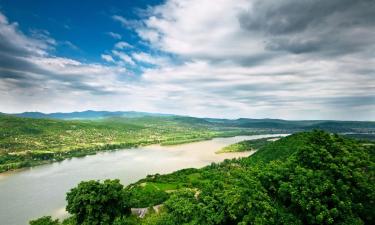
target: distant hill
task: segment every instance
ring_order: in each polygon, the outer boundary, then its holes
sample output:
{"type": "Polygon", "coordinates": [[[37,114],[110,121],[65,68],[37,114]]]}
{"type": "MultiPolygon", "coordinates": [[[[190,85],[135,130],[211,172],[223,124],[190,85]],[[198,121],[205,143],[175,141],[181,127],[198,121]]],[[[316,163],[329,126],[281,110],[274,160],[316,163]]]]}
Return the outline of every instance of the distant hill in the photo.
{"type": "Polygon", "coordinates": [[[268,119],[254,119],[242,118],[233,120],[225,119],[218,119],[206,118],[205,120],[215,124],[223,126],[232,127],[264,129],[272,129],[292,131],[304,131],[316,129],[327,130],[325,131],[344,133],[375,133],[375,122],[371,121],[344,121],[322,120],[299,120],[301,121],[294,120],[268,119]]]}
{"type": "Polygon", "coordinates": [[[47,113],[49,114],[38,112],[26,112],[15,114],[11,114],[19,117],[30,118],[40,118],[61,119],[97,119],[109,117],[126,117],[131,118],[147,116],[172,116],[172,114],[150,113],[145,112],[127,111],[113,111],[115,112],[107,111],[98,111],[89,110],[80,112],[60,113],[47,113]]]}
{"type": "Polygon", "coordinates": [[[275,130],[289,132],[305,131],[309,130],[318,129],[334,132],[345,133],[375,133],[375,122],[371,121],[345,121],[323,120],[292,120],[272,119],[268,118],[262,119],[254,119],[248,118],[230,119],[202,118],[181,116],[170,114],[129,111],[100,111],[86,110],[88,111],[64,113],[49,113],[49,114],[38,112],[28,112],[13,114],[14,116],[26,118],[44,118],[70,120],[90,120],[112,118],[130,118],[153,117],[163,117],[168,118],[179,123],[194,124],[205,126],[223,127],[245,129],[250,129],[275,130]]]}
{"type": "MultiPolygon", "coordinates": [[[[375,140],[375,122],[335,121],[292,121],[272,119],[246,119],[242,118],[237,120],[188,117],[164,114],[157,114],[137,112],[84,111],[86,112],[60,113],[45,114],[36,112],[30,112],[14,115],[0,114],[0,172],[8,170],[40,164],[46,161],[60,160],[72,157],[90,154],[100,151],[111,149],[127,148],[142,145],[159,143],[164,145],[179,144],[210,139],[216,137],[222,137],[257,134],[271,134],[292,133],[317,129],[349,135],[356,138],[371,140],[375,140]]],[[[296,146],[290,146],[287,150],[291,150],[296,146]]]]}

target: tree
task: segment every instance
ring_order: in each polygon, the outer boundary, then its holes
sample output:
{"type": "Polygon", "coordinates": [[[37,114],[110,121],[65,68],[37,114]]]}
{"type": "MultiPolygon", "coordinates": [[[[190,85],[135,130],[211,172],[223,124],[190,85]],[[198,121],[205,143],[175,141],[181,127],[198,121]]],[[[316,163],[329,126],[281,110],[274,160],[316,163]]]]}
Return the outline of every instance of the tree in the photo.
{"type": "Polygon", "coordinates": [[[192,224],[200,224],[196,221],[199,217],[199,209],[197,200],[195,196],[195,191],[186,189],[185,191],[184,189],[176,192],[171,196],[169,200],[166,201],[164,205],[169,212],[172,216],[176,224],[182,224],[190,222],[192,224]]]}
{"type": "Polygon", "coordinates": [[[39,218],[35,220],[30,221],[29,224],[32,225],[60,225],[59,221],[56,219],[57,220],[53,220],[51,216],[46,216],[39,218]]]}
{"type": "Polygon", "coordinates": [[[126,216],[118,217],[114,220],[113,225],[135,225],[140,224],[140,219],[137,217],[133,215],[131,216],[126,216]]]}
{"type": "Polygon", "coordinates": [[[103,183],[96,181],[81,182],[77,187],[72,189],[67,195],[66,199],[68,203],[66,208],[68,212],[74,215],[78,224],[93,225],[102,225],[111,224],[116,217],[130,213],[130,209],[126,201],[123,191],[123,185],[119,183],[119,180],[105,180],[103,183]]]}

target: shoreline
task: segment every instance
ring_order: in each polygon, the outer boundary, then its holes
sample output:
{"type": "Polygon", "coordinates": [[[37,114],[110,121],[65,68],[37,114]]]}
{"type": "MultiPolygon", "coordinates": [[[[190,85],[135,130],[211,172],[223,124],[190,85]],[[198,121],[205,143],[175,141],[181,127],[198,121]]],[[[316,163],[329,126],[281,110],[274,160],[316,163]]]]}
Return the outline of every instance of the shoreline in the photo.
{"type": "Polygon", "coordinates": [[[221,138],[215,138],[211,141],[204,141],[181,145],[175,147],[155,145],[150,145],[153,147],[142,147],[128,151],[112,151],[100,152],[96,155],[88,157],[69,160],[53,164],[49,164],[19,172],[8,172],[2,175],[5,178],[0,181],[1,192],[0,197],[4,203],[0,207],[1,224],[6,224],[13,225],[24,224],[31,219],[39,218],[44,215],[51,215],[62,219],[64,215],[62,208],[66,205],[65,196],[68,191],[80,182],[84,180],[94,180],[119,179],[124,186],[134,183],[150,175],[157,174],[168,174],[180,170],[188,168],[200,168],[208,166],[212,163],[219,163],[227,159],[246,157],[249,153],[229,154],[225,154],[221,156],[214,154],[215,151],[223,146],[236,142],[245,138],[259,138],[258,134],[256,136],[221,138]],[[11,209],[17,209],[23,212],[19,218],[18,213],[11,209]]]}
{"type": "MultiPolygon", "coordinates": [[[[33,165],[28,166],[22,166],[18,168],[11,169],[0,171],[0,178],[1,180],[1,175],[14,172],[18,172],[40,166],[50,164],[57,162],[61,162],[68,159],[86,157],[86,156],[95,155],[99,153],[111,151],[128,150],[134,149],[134,148],[150,146],[154,145],[167,146],[165,147],[171,146],[175,146],[192,143],[196,142],[207,141],[211,140],[215,138],[221,138],[241,136],[264,135],[273,134],[271,133],[245,133],[241,134],[237,134],[231,135],[226,134],[209,137],[203,138],[188,139],[175,141],[163,141],[161,142],[157,140],[153,142],[151,141],[145,145],[133,143],[134,144],[126,143],[121,143],[112,145],[117,148],[111,148],[111,145],[105,147],[109,149],[99,149],[94,151],[90,151],[84,152],[84,150],[79,149],[66,152],[67,156],[59,156],[63,158],[38,161],[32,161],[33,165]],[[117,145],[123,145],[128,147],[118,148],[117,145]]],[[[59,153],[58,151],[54,153],[59,153]]]]}
{"type": "MultiPolygon", "coordinates": [[[[154,145],[167,146],[172,146],[185,144],[202,141],[211,140],[215,138],[226,137],[234,137],[240,135],[227,136],[229,135],[219,135],[221,136],[216,136],[199,140],[194,139],[190,139],[182,140],[175,144],[169,144],[163,145],[163,143],[157,140],[153,141],[144,145],[140,144],[136,144],[124,143],[114,144],[112,149],[110,144],[107,149],[100,149],[92,151],[77,150],[74,150],[66,152],[67,156],[59,156],[63,158],[58,159],[54,159],[37,161],[33,161],[31,165],[21,166],[17,168],[5,169],[4,171],[0,171],[0,176],[3,174],[20,171],[28,169],[39,166],[50,164],[57,162],[61,162],[68,159],[86,157],[86,156],[95,155],[102,152],[112,151],[127,150],[142,147],[154,145]],[[127,145],[129,147],[119,148],[115,145],[127,145]],[[73,155],[76,153],[77,155],[73,155]]],[[[53,153],[59,153],[58,151],[53,153]]],[[[23,161],[18,163],[24,163],[23,161]]],[[[7,164],[0,166],[4,166],[7,164]]],[[[251,135],[253,134],[248,134],[251,135]]],[[[171,141],[166,141],[169,142],[171,141]]]]}

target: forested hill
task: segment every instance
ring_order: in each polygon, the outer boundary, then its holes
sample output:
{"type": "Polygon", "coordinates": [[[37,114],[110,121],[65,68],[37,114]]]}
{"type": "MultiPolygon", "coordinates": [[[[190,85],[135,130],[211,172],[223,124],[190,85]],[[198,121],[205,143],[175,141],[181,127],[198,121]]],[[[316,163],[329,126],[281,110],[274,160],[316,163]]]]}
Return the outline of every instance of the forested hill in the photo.
{"type": "Polygon", "coordinates": [[[130,118],[153,117],[158,118],[162,117],[171,118],[193,124],[210,124],[214,126],[220,126],[245,128],[262,129],[291,130],[296,131],[319,129],[327,130],[333,132],[360,132],[362,133],[375,132],[375,122],[365,121],[345,121],[323,120],[292,120],[270,119],[252,119],[246,118],[230,119],[199,118],[161,113],[154,113],[131,111],[100,111],[86,110],[88,111],[65,113],[52,113],[28,112],[13,114],[14,116],[26,118],[38,118],[36,119],[45,118],[51,119],[78,120],[76,119],[85,120],[94,120],[111,118],[115,117],[125,119],[130,118]]]}
{"type": "Polygon", "coordinates": [[[186,119],[173,117],[136,117],[132,118],[116,117],[112,117],[94,120],[66,120],[25,118],[6,115],[0,115],[0,172],[12,169],[20,168],[72,157],[93,154],[98,151],[125,148],[129,148],[138,146],[158,143],[168,145],[204,140],[222,136],[232,136],[244,134],[253,134],[266,131],[242,128],[215,126],[208,123],[199,123],[190,119],[186,119]]]}
{"type": "Polygon", "coordinates": [[[147,116],[172,116],[172,114],[152,113],[143,112],[129,111],[100,111],[89,110],[80,112],[60,113],[51,113],[31,112],[27,112],[12,114],[10,115],[27,118],[40,118],[61,119],[96,119],[112,117],[126,117],[131,118],[147,116]]]}
{"type": "MultiPolygon", "coordinates": [[[[253,156],[237,160],[227,160],[219,164],[213,164],[201,169],[187,169],[166,175],[151,175],[136,183],[124,188],[115,180],[102,183],[95,181],[83,182],[67,194],[68,210],[73,216],[66,220],[64,224],[111,224],[115,225],[134,224],[160,225],[195,224],[302,224],[375,224],[375,144],[370,142],[361,142],[321,131],[296,133],[263,147],[253,156]],[[142,219],[130,215],[130,208],[153,206],[163,204],[158,212],[151,211],[142,219]]],[[[32,222],[32,224],[60,224],[47,217],[32,222]]]]}
{"type": "Polygon", "coordinates": [[[166,145],[179,144],[209,139],[216,137],[273,133],[292,133],[317,128],[333,132],[348,132],[361,138],[375,139],[375,122],[313,121],[291,121],[267,119],[262,120],[246,119],[231,120],[188,117],[164,115],[156,116],[146,116],[140,113],[133,112],[132,116],[116,115],[124,112],[104,112],[88,111],[68,116],[82,116],[82,113],[92,119],[66,120],[43,118],[26,118],[12,115],[0,114],[0,172],[18,168],[31,166],[72,157],[93,154],[98,151],[123,148],[127,148],[150,144],[158,143],[166,145]]]}

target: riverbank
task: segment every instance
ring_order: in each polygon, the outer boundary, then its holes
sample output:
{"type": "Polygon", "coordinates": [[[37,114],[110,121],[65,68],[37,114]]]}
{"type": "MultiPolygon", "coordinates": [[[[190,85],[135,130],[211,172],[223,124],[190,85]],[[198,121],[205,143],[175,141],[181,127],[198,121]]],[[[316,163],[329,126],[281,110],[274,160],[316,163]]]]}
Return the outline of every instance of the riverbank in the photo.
{"type": "Polygon", "coordinates": [[[225,147],[216,152],[217,154],[234,152],[255,151],[274,141],[275,141],[284,136],[287,136],[285,135],[281,135],[283,136],[279,136],[264,138],[253,140],[245,140],[225,147]]]}
{"type": "Polygon", "coordinates": [[[155,144],[159,144],[162,146],[171,146],[190,143],[208,140],[212,140],[213,138],[228,137],[233,137],[241,135],[259,135],[262,133],[258,132],[231,131],[227,132],[213,133],[204,137],[198,137],[192,138],[188,135],[186,139],[178,138],[180,139],[153,140],[145,141],[144,139],[138,142],[107,144],[99,144],[87,147],[88,148],[79,148],[66,151],[56,151],[52,150],[46,151],[29,151],[17,153],[8,153],[5,155],[0,155],[0,174],[9,171],[13,171],[25,168],[29,168],[52,163],[55,162],[59,162],[67,159],[83,157],[90,155],[94,155],[100,152],[108,151],[112,151],[136,148],[155,144]],[[5,162],[5,164],[1,164],[1,162],[5,162]]]}
{"type": "Polygon", "coordinates": [[[122,151],[103,151],[88,157],[74,158],[58,162],[21,170],[16,172],[8,172],[0,180],[0,224],[14,225],[27,224],[28,221],[45,215],[57,215],[55,211],[65,207],[65,193],[78,184],[81,180],[93,180],[114,179],[119,178],[123,185],[134,183],[150,174],[165,174],[173,172],[177,170],[188,168],[199,168],[228,159],[243,157],[247,157],[249,152],[220,154],[215,154],[215,151],[225,146],[247,139],[264,137],[264,135],[255,135],[253,136],[239,136],[227,138],[215,138],[211,140],[171,146],[161,146],[160,144],[143,146],[122,151]]]}

